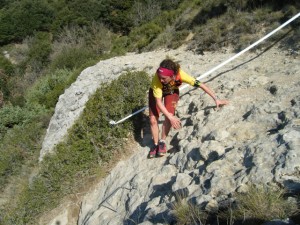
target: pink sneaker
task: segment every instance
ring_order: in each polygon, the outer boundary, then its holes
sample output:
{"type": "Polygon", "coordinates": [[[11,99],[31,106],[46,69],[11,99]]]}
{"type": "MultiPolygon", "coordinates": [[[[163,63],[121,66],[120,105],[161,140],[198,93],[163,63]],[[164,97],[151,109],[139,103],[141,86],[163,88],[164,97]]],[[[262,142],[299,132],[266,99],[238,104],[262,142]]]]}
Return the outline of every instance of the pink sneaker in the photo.
{"type": "Polygon", "coordinates": [[[160,142],[158,146],[160,146],[158,148],[157,155],[160,156],[164,156],[165,155],[167,151],[166,148],[166,144],[164,142],[160,142]]]}
{"type": "Polygon", "coordinates": [[[150,158],[154,158],[156,156],[159,146],[160,145],[157,145],[155,146],[150,149],[148,157],[150,158]]]}

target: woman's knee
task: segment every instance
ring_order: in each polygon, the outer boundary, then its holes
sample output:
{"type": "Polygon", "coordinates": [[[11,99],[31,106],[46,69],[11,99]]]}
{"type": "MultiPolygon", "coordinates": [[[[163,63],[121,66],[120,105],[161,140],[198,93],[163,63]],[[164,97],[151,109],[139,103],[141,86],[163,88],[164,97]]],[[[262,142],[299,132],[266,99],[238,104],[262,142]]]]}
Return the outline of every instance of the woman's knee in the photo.
{"type": "Polygon", "coordinates": [[[153,125],[157,125],[158,123],[158,118],[157,118],[154,116],[149,116],[150,124],[153,125]]]}

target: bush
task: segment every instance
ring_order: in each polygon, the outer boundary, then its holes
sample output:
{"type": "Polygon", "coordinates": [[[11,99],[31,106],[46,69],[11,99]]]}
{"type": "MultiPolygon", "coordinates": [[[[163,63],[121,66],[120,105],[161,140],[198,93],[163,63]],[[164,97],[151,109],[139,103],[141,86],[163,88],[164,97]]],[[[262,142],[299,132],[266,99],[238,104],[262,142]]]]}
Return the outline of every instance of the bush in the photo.
{"type": "Polygon", "coordinates": [[[9,90],[7,82],[8,78],[9,77],[5,74],[1,72],[1,69],[0,71],[0,92],[1,98],[0,102],[1,100],[0,108],[2,107],[3,103],[9,95],[10,94],[10,90],[9,90]]]}
{"type": "MultiPolygon", "coordinates": [[[[5,135],[1,140],[0,145],[0,189],[3,189],[7,182],[8,178],[12,176],[20,173],[21,169],[27,165],[28,166],[36,165],[39,152],[41,148],[41,143],[43,135],[49,120],[49,115],[45,119],[45,123],[32,121],[24,124],[16,125],[11,129],[5,135]]],[[[35,117],[36,120],[40,120],[41,117],[35,117]]],[[[45,116],[46,114],[42,115],[45,116]]]]}
{"type": "Polygon", "coordinates": [[[14,209],[11,205],[7,207],[8,211],[3,212],[7,215],[3,220],[8,224],[34,224],[34,219],[38,214],[55,207],[62,196],[74,192],[84,184],[84,179],[96,174],[100,169],[104,171],[106,163],[110,161],[115,153],[122,150],[128,136],[134,130],[133,121],[140,118],[137,116],[123,123],[116,126],[110,126],[109,120],[117,120],[144,106],[146,100],[145,95],[150,83],[148,75],[143,72],[130,72],[121,76],[110,84],[103,85],[88,102],[81,117],[70,130],[67,140],[58,145],[54,154],[47,155],[42,162],[40,172],[24,190],[19,197],[14,209]]]}
{"type": "Polygon", "coordinates": [[[19,41],[23,39],[27,36],[31,35],[36,31],[42,31],[49,30],[51,24],[53,19],[54,13],[53,11],[46,1],[34,0],[26,0],[22,1],[14,1],[7,9],[2,11],[2,14],[0,14],[0,44],[6,44],[13,41],[19,41]]]}
{"type": "Polygon", "coordinates": [[[195,205],[190,202],[182,195],[176,195],[176,200],[172,205],[172,212],[176,220],[177,224],[207,224],[208,222],[217,221],[217,224],[238,224],[245,224],[251,225],[262,224],[265,222],[277,219],[283,219],[290,218],[299,212],[296,201],[291,201],[286,199],[284,190],[276,187],[254,185],[250,185],[248,191],[245,193],[238,193],[235,195],[236,199],[236,203],[229,207],[227,211],[219,211],[218,213],[214,211],[201,210],[200,206],[195,205]]]}
{"type": "Polygon", "coordinates": [[[80,47],[64,47],[60,53],[53,60],[50,66],[51,70],[60,69],[64,69],[71,70],[82,67],[82,65],[95,58],[95,54],[89,49],[86,47],[82,46],[80,47]]]}
{"type": "Polygon", "coordinates": [[[246,193],[238,193],[236,196],[236,201],[237,205],[234,207],[226,214],[227,218],[230,216],[235,221],[256,221],[261,223],[275,219],[284,219],[288,218],[298,212],[297,205],[295,202],[288,201],[284,196],[286,191],[283,189],[268,186],[264,185],[251,185],[246,193]]]}
{"type": "Polygon", "coordinates": [[[30,66],[30,68],[34,71],[39,72],[49,63],[50,59],[50,54],[52,50],[51,43],[51,35],[48,33],[42,32],[38,32],[34,36],[29,43],[29,49],[27,61],[26,63],[27,67],[30,66]]]}
{"type": "Polygon", "coordinates": [[[128,47],[130,44],[130,38],[129,40],[128,36],[120,36],[122,37],[118,37],[113,40],[112,46],[111,50],[112,54],[123,55],[127,52],[128,47]]]}
{"type": "Polygon", "coordinates": [[[153,50],[158,48],[159,47],[170,48],[175,49],[179,47],[183,44],[184,44],[185,40],[189,33],[189,32],[185,30],[179,31],[176,32],[173,27],[168,27],[165,31],[158,35],[158,37],[148,45],[148,46],[143,49],[148,50],[153,50]]]}
{"type": "Polygon", "coordinates": [[[50,74],[46,75],[36,82],[35,85],[28,90],[25,97],[27,102],[34,105],[36,104],[45,106],[48,109],[54,108],[58,99],[58,97],[62,94],[66,87],[67,87],[76,79],[77,75],[77,71],[73,71],[65,69],[59,69],[50,74]]]}
{"type": "Polygon", "coordinates": [[[100,55],[106,53],[110,51],[112,47],[112,43],[116,35],[114,34],[107,28],[102,24],[100,23],[93,22],[86,30],[84,33],[86,45],[90,47],[95,54],[100,55]]]}
{"type": "MultiPolygon", "coordinates": [[[[15,67],[14,66],[9,60],[2,55],[0,55],[0,73],[2,70],[2,73],[7,75],[10,76],[14,74],[15,67]]],[[[1,89],[1,85],[0,87],[1,89]]]]}
{"type": "Polygon", "coordinates": [[[171,45],[170,43],[168,46],[170,48],[171,48],[175,49],[179,47],[183,44],[184,44],[184,42],[186,38],[189,34],[189,31],[185,30],[181,30],[183,31],[179,31],[175,33],[172,37],[171,45]]]}
{"type": "Polygon", "coordinates": [[[200,207],[187,201],[188,200],[181,195],[176,195],[176,200],[172,205],[172,211],[174,216],[176,220],[176,224],[201,224],[206,224],[208,217],[208,213],[200,209],[200,207]]]}
{"type": "Polygon", "coordinates": [[[91,0],[84,1],[76,0],[71,1],[65,1],[49,2],[54,8],[56,13],[56,17],[52,24],[52,30],[55,35],[60,33],[62,28],[66,26],[77,26],[81,27],[89,25],[93,21],[98,19],[103,16],[104,5],[106,1],[102,2],[91,0]]]}
{"type": "MultiPolygon", "coordinates": [[[[138,26],[139,26],[152,20],[156,17],[161,13],[161,4],[156,0],[149,0],[144,2],[142,1],[135,1],[133,6],[132,9],[131,18],[135,27],[138,26]]],[[[168,1],[168,5],[170,5],[169,3],[168,1]]]]}
{"type": "Polygon", "coordinates": [[[28,123],[34,119],[36,117],[44,112],[44,109],[40,108],[22,108],[18,106],[6,105],[4,107],[0,109],[0,141],[4,136],[7,131],[17,125],[22,125],[28,123]]]}
{"type": "Polygon", "coordinates": [[[226,34],[228,24],[224,23],[224,21],[217,19],[211,19],[206,26],[201,26],[196,28],[196,34],[194,38],[197,45],[197,51],[201,51],[216,50],[220,48],[224,42],[225,42],[226,38],[225,32],[226,34]]]}
{"type": "Polygon", "coordinates": [[[157,25],[154,23],[148,23],[144,25],[143,25],[140,27],[138,27],[131,32],[129,36],[131,40],[131,45],[130,49],[135,50],[141,50],[153,41],[158,35],[158,34],[162,32],[162,28],[157,25]]]}

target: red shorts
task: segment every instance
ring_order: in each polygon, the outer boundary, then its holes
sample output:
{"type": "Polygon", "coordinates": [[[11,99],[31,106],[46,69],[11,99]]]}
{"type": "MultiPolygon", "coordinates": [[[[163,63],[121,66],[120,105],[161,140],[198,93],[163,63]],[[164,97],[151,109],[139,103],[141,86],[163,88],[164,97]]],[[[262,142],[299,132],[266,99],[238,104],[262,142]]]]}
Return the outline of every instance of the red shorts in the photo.
{"type": "MultiPolygon", "coordinates": [[[[175,112],[177,104],[179,100],[179,90],[171,94],[167,95],[163,97],[164,104],[167,110],[174,115],[175,115],[175,112]]],[[[150,88],[149,93],[149,114],[150,116],[155,115],[153,116],[159,117],[160,111],[156,104],[156,100],[154,96],[153,95],[153,89],[150,88]]]]}

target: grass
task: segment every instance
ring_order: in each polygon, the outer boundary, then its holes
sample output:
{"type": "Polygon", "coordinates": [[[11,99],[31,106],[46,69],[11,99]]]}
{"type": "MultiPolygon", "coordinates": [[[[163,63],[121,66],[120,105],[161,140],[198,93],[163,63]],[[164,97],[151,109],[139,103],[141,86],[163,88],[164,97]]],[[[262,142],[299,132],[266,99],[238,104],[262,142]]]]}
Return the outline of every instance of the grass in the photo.
{"type": "Polygon", "coordinates": [[[247,192],[243,193],[237,193],[235,197],[236,199],[235,205],[231,207],[226,211],[220,213],[219,217],[228,221],[235,221],[234,225],[235,224],[244,224],[255,225],[259,224],[276,219],[284,219],[289,218],[299,213],[298,207],[296,202],[289,200],[286,196],[286,191],[282,188],[263,185],[253,185],[252,183],[249,187],[247,192]]]}
{"type": "Polygon", "coordinates": [[[251,185],[249,188],[247,193],[238,193],[236,197],[237,201],[237,207],[233,211],[233,217],[237,220],[248,220],[269,221],[275,219],[285,219],[290,217],[300,212],[299,211],[296,203],[288,200],[285,196],[286,192],[285,190],[281,188],[268,186],[264,185],[251,185]]]}
{"type": "Polygon", "coordinates": [[[213,212],[208,212],[202,209],[198,206],[190,202],[182,195],[176,195],[176,200],[172,205],[173,214],[177,224],[183,225],[186,224],[199,224],[204,225],[213,219],[218,225],[235,225],[239,224],[252,225],[258,225],[276,219],[283,219],[290,218],[296,215],[299,215],[299,210],[296,201],[292,201],[286,198],[286,191],[281,188],[262,185],[250,185],[246,193],[236,193],[235,199],[236,199],[234,206],[229,206],[227,210],[218,212],[217,215],[213,212]]]}
{"type": "Polygon", "coordinates": [[[183,225],[187,225],[198,224],[205,225],[208,218],[208,213],[200,209],[200,207],[190,202],[181,194],[176,194],[176,201],[172,204],[173,214],[177,223],[178,224],[183,225]]]}

